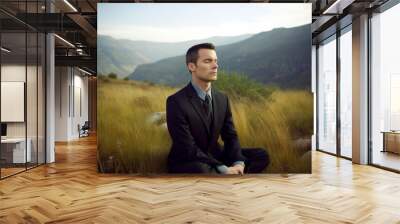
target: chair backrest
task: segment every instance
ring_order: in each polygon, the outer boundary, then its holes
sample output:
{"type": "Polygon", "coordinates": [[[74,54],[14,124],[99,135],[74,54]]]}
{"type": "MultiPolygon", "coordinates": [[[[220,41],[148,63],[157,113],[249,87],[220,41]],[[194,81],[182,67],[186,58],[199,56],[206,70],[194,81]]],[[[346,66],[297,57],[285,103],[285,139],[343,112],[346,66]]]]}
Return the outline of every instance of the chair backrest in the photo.
{"type": "Polygon", "coordinates": [[[84,126],[83,124],[82,129],[89,129],[90,127],[90,125],[89,121],[85,121],[84,126]]]}

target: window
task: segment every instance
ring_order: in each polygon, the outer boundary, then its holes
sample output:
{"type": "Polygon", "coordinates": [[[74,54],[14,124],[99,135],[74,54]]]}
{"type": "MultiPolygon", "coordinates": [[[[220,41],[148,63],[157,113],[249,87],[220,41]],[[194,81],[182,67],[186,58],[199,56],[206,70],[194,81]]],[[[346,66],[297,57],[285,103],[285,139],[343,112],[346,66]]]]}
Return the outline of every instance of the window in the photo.
{"type": "Polygon", "coordinates": [[[344,29],[340,37],[340,123],[340,154],[345,157],[352,158],[352,37],[351,26],[349,26],[345,29],[344,29]]]}
{"type": "Polygon", "coordinates": [[[382,166],[393,169],[400,170],[400,102],[399,98],[400,94],[400,64],[398,60],[398,55],[400,51],[400,34],[397,27],[400,20],[400,4],[399,4],[379,14],[374,14],[371,20],[371,53],[372,65],[371,78],[371,117],[372,163],[376,165],[382,166]]]}
{"type": "Polygon", "coordinates": [[[334,35],[325,42],[320,45],[318,49],[318,114],[318,149],[324,151],[332,153],[336,153],[336,36],[334,35]]]}
{"type": "MultiPolygon", "coordinates": [[[[0,179],[39,165],[45,163],[45,67],[44,69],[46,55],[45,50],[45,35],[39,31],[8,15],[0,12],[0,22],[3,22],[0,31],[0,43],[1,47],[0,68],[0,76],[2,99],[10,99],[13,94],[15,99],[21,99],[14,102],[18,107],[19,112],[1,104],[0,109],[2,114],[17,115],[17,119],[1,117],[2,127],[6,127],[3,138],[0,145],[0,179]],[[20,94],[22,98],[15,97],[20,94]],[[19,100],[23,103],[18,104],[19,100]]],[[[26,12],[31,13],[41,13],[41,6],[46,2],[42,1],[36,1],[32,2],[18,2],[18,13],[22,14],[26,12]]],[[[5,4],[12,4],[12,2],[5,4]]],[[[0,5],[3,6],[3,2],[0,5]]]]}

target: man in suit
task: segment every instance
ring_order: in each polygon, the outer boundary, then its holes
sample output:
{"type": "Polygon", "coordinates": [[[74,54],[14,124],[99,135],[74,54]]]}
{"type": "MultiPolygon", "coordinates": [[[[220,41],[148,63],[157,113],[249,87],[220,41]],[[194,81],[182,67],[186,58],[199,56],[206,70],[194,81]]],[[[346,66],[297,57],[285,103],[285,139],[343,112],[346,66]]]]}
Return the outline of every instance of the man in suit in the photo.
{"type": "Polygon", "coordinates": [[[185,87],[167,98],[167,111],[166,113],[168,130],[172,139],[172,146],[168,158],[168,168],[170,173],[212,173],[231,174],[260,173],[266,168],[269,162],[269,157],[265,149],[255,148],[242,149],[239,143],[238,137],[234,125],[230,105],[227,96],[211,87],[211,83],[217,79],[217,74],[218,68],[217,57],[214,44],[204,43],[193,46],[189,48],[186,54],[186,64],[188,69],[191,74],[191,82],[185,87]],[[224,143],[223,148],[217,143],[220,135],[224,143]]]}

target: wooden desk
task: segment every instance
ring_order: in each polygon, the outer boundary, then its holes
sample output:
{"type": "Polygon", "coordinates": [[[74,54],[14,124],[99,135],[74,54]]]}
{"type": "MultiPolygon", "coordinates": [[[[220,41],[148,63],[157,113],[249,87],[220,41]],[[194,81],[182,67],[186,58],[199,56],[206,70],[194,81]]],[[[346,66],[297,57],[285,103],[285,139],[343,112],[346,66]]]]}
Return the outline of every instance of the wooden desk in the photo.
{"type": "Polygon", "coordinates": [[[2,149],[1,147],[2,152],[1,152],[3,159],[10,163],[20,163],[31,162],[31,145],[32,143],[30,138],[27,138],[27,143],[26,152],[25,149],[25,138],[7,138],[5,139],[1,139],[1,141],[2,149]]]}
{"type": "Polygon", "coordinates": [[[383,133],[383,151],[381,152],[390,152],[400,154],[400,131],[388,131],[384,132],[380,132],[383,133]]]}

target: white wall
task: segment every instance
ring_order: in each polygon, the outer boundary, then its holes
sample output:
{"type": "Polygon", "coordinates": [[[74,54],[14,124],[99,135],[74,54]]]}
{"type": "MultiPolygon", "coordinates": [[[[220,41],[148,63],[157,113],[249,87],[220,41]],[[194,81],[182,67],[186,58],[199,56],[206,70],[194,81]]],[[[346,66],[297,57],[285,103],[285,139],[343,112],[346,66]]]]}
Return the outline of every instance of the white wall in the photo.
{"type": "MultiPolygon", "coordinates": [[[[24,65],[12,64],[14,65],[7,64],[3,64],[1,67],[1,81],[11,81],[26,82],[25,78],[26,74],[26,68],[29,74],[33,72],[37,73],[36,72],[36,67],[30,66],[25,67],[25,63],[24,65]]],[[[7,136],[10,137],[25,137],[25,126],[26,126],[25,122],[7,122],[7,136]]],[[[36,92],[28,92],[27,95],[29,97],[31,96],[36,97],[36,92]]],[[[30,117],[27,117],[29,121],[34,120],[30,117]]],[[[5,110],[8,108],[1,108],[1,110],[5,110]]]]}
{"type": "MultiPolygon", "coordinates": [[[[24,105],[19,110],[19,112],[24,114],[26,111],[26,121],[24,117],[23,122],[7,122],[7,137],[12,138],[23,138],[27,136],[31,143],[30,147],[32,152],[32,161],[35,162],[37,158],[39,163],[44,163],[45,155],[44,157],[45,143],[44,136],[45,132],[44,128],[45,124],[44,115],[44,102],[45,98],[44,79],[43,81],[44,76],[43,71],[41,66],[31,65],[25,66],[25,64],[2,64],[1,68],[2,82],[24,82],[26,85],[26,98],[22,104],[24,105]]],[[[2,107],[2,112],[15,113],[12,108],[2,107]]],[[[7,98],[7,95],[2,95],[2,98],[7,98]]]]}
{"type": "Polygon", "coordinates": [[[56,67],[55,70],[55,141],[68,141],[68,122],[69,112],[68,110],[69,106],[68,102],[69,98],[68,94],[70,81],[69,70],[67,67],[56,67]]]}
{"type": "MultiPolygon", "coordinates": [[[[25,64],[23,65],[11,65],[3,64],[1,67],[1,80],[4,81],[21,81],[25,82],[25,76],[26,72],[25,69],[25,64]]],[[[28,71],[33,68],[32,66],[28,66],[28,71]]]]}
{"type": "MultiPolygon", "coordinates": [[[[25,68],[26,70],[25,64],[23,65],[11,65],[3,64],[1,67],[1,81],[18,81],[25,82],[25,75],[26,73],[25,68]]],[[[23,122],[9,122],[11,123],[7,123],[7,136],[10,137],[25,137],[25,123],[23,122]]],[[[1,108],[1,110],[6,110],[6,108],[1,108]]],[[[28,70],[32,68],[28,67],[28,70]]]]}
{"type": "Polygon", "coordinates": [[[78,128],[78,124],[83,125],[88,119],[88,78],[81,72],[78,69],[70,67],[56,67],[56,75],[55,108],[55,116],[56,124],[55,141],[67,141],[79,138],[78,128]]]}

